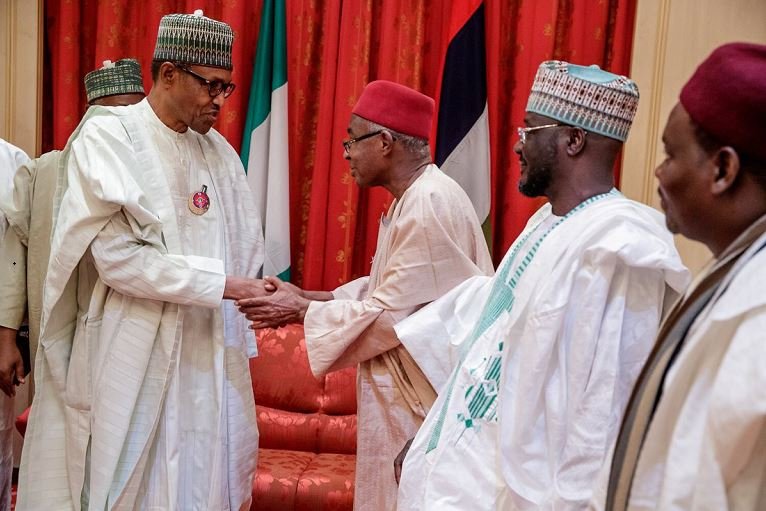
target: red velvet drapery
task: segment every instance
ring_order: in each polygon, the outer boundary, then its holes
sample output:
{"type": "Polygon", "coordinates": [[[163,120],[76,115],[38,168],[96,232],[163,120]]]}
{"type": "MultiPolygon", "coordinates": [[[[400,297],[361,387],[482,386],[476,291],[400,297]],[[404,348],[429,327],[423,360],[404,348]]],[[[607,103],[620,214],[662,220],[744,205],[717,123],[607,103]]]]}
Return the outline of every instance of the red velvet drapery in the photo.
{"type": "Polygon", "coordinates": [[[151,84],[150,68],[159,22],[162,16],[169,13],[191,13],[200,7],[208,17],[223,20],[231,25],[235,33],[233,80],[239,88],[227,101],[216,127],[239,151],[246,112],[261,11],[263,0],[232,1],[228,0],[162,0],[142,1],[120,0],[45,0],[45,35],[46,39],[44,61],[45,82],[44,87],[44,109],[47,113],[43,137],[43,150],[62,148],[87,108],[83,78],[86,73],[100,66],[104,60],[116,60],[128,57],[137,58],[142,65],[145,91],[149,91],[151,84]]]}
{"type": "MultiPolygon", "coordinates": [[[[341,145],[352,106],[366,82],[380,78],[399,81],[434,97],[442,55],[446,48],[451,5],[462,0],[287,0],[291,223],[294,280],[309,289],[328,289],[368,272],[376,244],[377,222],[391,199],[385,189],[359,190],[349,175],[341,145]]],[[[494,259],[498,261],[540,202],[524,198],[515,190],[520,168],[512,151],[516,126],[521,125],[529,87],[539,62],[553,57],[583,64],[596,64],[621,74],[628,74],[636,0],[485,0],[489,107],[492,161],[492,212],[494,259]]],[[[235,31],[234,79],[240,87],[227,102],[218,128],[237,150],[240,146],[262,0],[157,0],[150,2],[79,0],[46,0],[46,94],[50,123],[47,147],[62,147],[84,110],[83,75],[103,60],[133,56],[142,61],[147,89],[150,85],[149,68],[159,18],[166,13],[204,9],[206,15],[229,22],[235,31]]]]}

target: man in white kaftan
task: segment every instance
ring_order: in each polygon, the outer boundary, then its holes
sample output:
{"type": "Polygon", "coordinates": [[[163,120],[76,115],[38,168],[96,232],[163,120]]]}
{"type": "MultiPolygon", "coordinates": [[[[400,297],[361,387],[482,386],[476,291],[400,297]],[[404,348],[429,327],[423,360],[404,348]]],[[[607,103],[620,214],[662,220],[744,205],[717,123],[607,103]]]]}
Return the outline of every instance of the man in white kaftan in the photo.
{"type": "MultiPolygon", "coordinates": [[[[295,308],[304,316],[307,351],[312,372],[319,375],[349,366],[358,366],[357,394],[358,398],[357,457],[354,506],[356,510],[378,511],[395,509],[397,489],[393,471],[393,460],[404,444],[417,430],[435,398],[435,393],[420,369],[395,335],[393,325],[471,276],[492,274],[492,266],[477,216],[468,197],[460,186],[431,163],[427,141],[433,108],[432,100],[415,91],[391,82],[378,81],[368,84],[354,109],[348,132],[351,139],[344,144],[353,175],[360,186],[385,186],[396,198],[380,223],[377,246],[370,275],[341,286],[330,293],[306,292],[293,287],[295,308]]],[[[287,285],[274,281],[279,289],[273,296],[259,300],[268,312],[249,314],[259,327],[269,320],[270,307],[284,306],[287,285]]]]}
{"type": "Polygon", "coordinates": [[[410,448],[403,468],[399,509],[560,509],[581,505],[617,431],[630,386],[649,350],[661,317],[663,304],[685,285],[685,275],[669,234],[663,228],[657,213],[624,198],[615,192],[587,205],[567,218],[553,215],[549,204],[535,214],[500,266],[495,279],[473,278],[395,328],[401,339],[424,369],[429,367],[430,352],[444,345],[444,338],[453,340],[447,368],[457,366],[452,372],[434,366],[434,386],[442,385],[436,403],[410,448]],[[526,263],[526,268],[513,286],[510,282],[526,263]]]}
{"type": "MultiPolygon", "coordinates": [[[[3,381],[0,391],[0,510],[10,509],[13,465],[14,395],[14,376],[18,381],[18,375],[16,367],[8,367],[0,377],[3,381]]],[[[8,193],[12,186],[13,176],[18,168],[29,160],[28,156],[20,149],[0,139],[0,196],[8,193]]],[[[16,352],[16,338],[15,333],[0,337],[0,358],[6,353],[16,352]]],[[[4,236],[8,223],[5,215],[0,210],[0,245],[4,236]]],[[[23,381],[23,365],[20,372],[23,381]]],[[[8,268],[0,268],[4,273],[8,268]]]]}
{"type": "Polygon", "coordinates": [[[154,85],[147,99],[133,106],[110,108],[92,107],[72,144],[66,179],[57,193],[54,215],[58,212],[44,294],[41,333],[35,374],[36,390],[23,451],[18,503],[22,509],[249,509],[258,439],[248,360],[254,353],[254,341],[232,303],[221,300],[253,294],[263,257],[261,228],[238,155],[212,126],[230,91],[232,28],[198,13],[191,15],[169,15],[162,18],[153,64],[154,85]]]}
{"type": "Polygon", "coordinates": [[[666,319],[650,356],[634,388],[614,451],[606,496],[597,495],[591,504],[592,509],[627,510],[726,510],[753,511],[766,509],[766,333],[766,147],[762,144],[766,133],[766,44],[730,43],[717,48],[699,67],[681,91],[678,104],[672,110],[662,137],[667,157],[656,170],[662,204],[670,230],[704,243],[715,256],[666,319]]]}
{"type": "Polygon", "coordinates": [[[404,459],[399,495],[399,510],[487,510],[580,509],[588,502],[597,475],[616,436],[630,388],[650,348],[666,304],[684,289],[688,277],[658,212],[625,198],[613,188],[612,165],[628,130],[638,100],[635,85],[627,79],[600,70],[556,62],[544,62],[536,76],[516,150],[523,166],[519,190],[529,196],[545,195],[551,201],[536,212],[508,252],[493,279],[477,278],[468,281],[395,327],[399,337],[440,393],[404,459]],[[598,124],[601,104],[592,98],[599,93],[622,106],[609,126],[598,124]],[[433,353],[448,355],[440,360],[433,353]]]}

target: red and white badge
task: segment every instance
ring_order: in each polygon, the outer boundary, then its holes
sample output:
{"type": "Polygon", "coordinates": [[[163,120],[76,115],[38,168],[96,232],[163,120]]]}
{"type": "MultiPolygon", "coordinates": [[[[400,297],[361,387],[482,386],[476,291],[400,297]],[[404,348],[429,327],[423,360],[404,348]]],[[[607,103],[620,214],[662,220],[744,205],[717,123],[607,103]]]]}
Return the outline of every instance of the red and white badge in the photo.
{"type": "Polygon", "coordinates": [[[190,196],[188,204],[189,209],[193,214],[197,215],[201,215],[205,214],[208,210],[210,205],[210,199],[206,192],[208,186],[203,185],[200,191],[196,192],[190,196]]]}

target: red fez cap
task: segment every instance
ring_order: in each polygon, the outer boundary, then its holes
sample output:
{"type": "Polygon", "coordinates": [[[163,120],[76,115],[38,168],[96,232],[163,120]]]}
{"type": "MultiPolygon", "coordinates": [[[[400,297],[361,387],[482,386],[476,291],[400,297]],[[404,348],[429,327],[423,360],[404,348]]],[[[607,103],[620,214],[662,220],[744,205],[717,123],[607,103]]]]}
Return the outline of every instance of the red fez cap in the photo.
{"type": "Polygon", "coordinates": [[[430,131],[434,109],[434,99],[403,85],[384,80],[378,80],[367,84],[351,113],[397,132],[419,138],[428,139],[430,131]]]}
{"type": "Polygon", "coordinates": [[[766,161],[766,84],[766,45],[747,43],[731,43],[719,47],[703,62],[683,88],[679,100],[694,122],[721,142],[766,161]]]}

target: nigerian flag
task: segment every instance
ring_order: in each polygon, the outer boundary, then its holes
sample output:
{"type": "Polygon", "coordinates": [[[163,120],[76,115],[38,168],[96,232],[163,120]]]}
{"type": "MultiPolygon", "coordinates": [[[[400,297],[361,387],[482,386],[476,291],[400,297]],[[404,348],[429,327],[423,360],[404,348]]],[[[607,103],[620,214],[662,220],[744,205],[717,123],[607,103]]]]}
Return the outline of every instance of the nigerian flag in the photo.
{"type": "Polygon", "coordinates": [[[265,249],[264,276],[275,275],[286,281],[290,278],[289,191],[286,47],[285,0],[264,0],[259,35],[241,154],[256,206],[260,212],[264,230],[265,249]]]}

